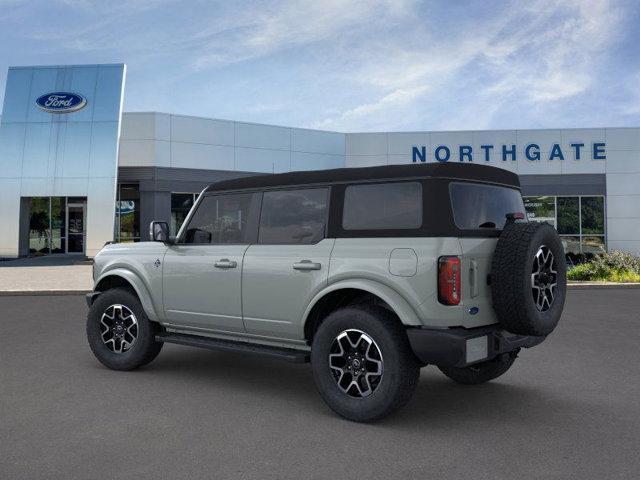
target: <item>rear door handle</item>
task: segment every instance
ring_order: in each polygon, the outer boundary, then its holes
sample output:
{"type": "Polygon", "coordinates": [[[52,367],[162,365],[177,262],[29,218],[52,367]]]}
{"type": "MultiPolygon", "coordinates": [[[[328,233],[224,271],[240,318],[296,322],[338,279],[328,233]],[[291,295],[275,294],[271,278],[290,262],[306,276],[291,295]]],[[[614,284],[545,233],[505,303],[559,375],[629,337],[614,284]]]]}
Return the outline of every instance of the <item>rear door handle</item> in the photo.
{"type": "Polygon", "coordinates": [[[477,297],[479,293],[478,288],[479,287],[478,282],[478,266],[476,260],[470,260],[470,296],[473,298],[477,297]]]}
{"type": "Polygon", "coordinates": [[[236,268],[237,266],[237,262],[225,258],[219,260],[214,263],[214,267],[224,269],[236,268]]]}
{"type": "Polygon", "coordinates": [[[301,261],[293,264],[293,269],[304,271],[315,270],[319,270],[321,269],[321,265],[320,263],[312,262],[309,260],[301,260],[301,261]]]}

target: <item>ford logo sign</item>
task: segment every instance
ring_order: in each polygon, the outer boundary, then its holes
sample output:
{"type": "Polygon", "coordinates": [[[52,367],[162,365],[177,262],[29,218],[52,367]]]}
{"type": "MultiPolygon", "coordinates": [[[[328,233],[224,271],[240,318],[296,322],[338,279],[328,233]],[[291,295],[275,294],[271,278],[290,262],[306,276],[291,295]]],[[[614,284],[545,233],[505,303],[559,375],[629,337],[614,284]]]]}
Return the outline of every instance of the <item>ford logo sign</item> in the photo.
{"type": "Polygon", "coordinates": [[[48,93],[37,98],[36,105],[42,110],[49,113],[62,114],[75,112],[85,107],[87,103],[86,98],[79,94],[66,92],[54,92],[52,93],[48,93]]]}

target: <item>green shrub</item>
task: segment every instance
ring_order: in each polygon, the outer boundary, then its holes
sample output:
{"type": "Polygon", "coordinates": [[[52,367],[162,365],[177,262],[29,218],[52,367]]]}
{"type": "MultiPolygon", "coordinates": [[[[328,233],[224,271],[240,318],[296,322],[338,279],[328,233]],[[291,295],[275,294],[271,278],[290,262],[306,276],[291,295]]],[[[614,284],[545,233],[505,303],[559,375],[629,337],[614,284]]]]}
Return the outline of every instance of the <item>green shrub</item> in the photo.
{"type": "Polygon", "coordinates": [[[640,282],[640,258],[627,253],[616,251],[597,255],[590,261],[578,265],[569,270],[567,276],[571,280],[596,281],[627,282],[640,282]]]}
{"type": "Polygon", "coordinates": [[[637,257],[631,254],[618,251],[612,251],[612,252],[601,254],[594,257],[593,262],[602,266],[602,268],[608,268],[617,270],[630,271],[640,274],[640,257],[637,257]]]}
{"type": "Polygon", "coordinates": [[[582,281],[594,279],[595,273],[591,262],[587,262],[578,265],[570,269],[567,273],[567,278],[571,280],[578,280],[582,281]]]}
{"type": "Polygon", "coordinates": [[[629,271],[625,271],[613,270],[609,281],[615,282],[630,283],[640,283],[640,274],[633,272],[629,271]]]}

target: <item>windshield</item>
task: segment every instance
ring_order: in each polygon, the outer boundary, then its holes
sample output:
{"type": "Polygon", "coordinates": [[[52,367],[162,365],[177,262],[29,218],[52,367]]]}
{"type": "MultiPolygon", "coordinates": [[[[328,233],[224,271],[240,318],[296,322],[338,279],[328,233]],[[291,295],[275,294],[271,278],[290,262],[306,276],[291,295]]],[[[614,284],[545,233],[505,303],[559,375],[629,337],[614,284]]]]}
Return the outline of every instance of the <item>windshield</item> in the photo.
{"type": "Polygon", "coordinates": [[[455,223],[458,228],[465,230],[472,229],[502,229],[505,225],[507,213],[525,213],[523,201],[519,190],[507,187],[471,183],[455,182],[450,184],[450,193],[455,223]]]}

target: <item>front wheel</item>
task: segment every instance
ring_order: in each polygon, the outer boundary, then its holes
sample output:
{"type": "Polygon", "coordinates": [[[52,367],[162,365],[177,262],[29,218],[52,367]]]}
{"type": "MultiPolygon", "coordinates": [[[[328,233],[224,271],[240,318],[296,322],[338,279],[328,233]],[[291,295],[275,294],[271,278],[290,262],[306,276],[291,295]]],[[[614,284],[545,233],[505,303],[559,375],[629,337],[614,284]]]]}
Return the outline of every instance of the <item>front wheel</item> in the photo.
{"type": "Polygon", "coordinates": [[[148,319],[139,300],[131,291],[123,289],[114,289],[101,293],[95,300],[90,308],[87,318],[86,332],[89,345],[96,358],[108,368],[116,370],[131,370],[147,364],[153,360],[159,353],[164,343],[155,341],[155,336],[160,330],[160,326],[148,319]]]}
{"type": "Polygon", "coordinates": [[[371,421],[384,417],[408,402],[416,388],[420,368],[411,350],[403,327],[391,313],[384,309],[370,306],[340,308],[329,315],[321,324],[313,339],[311,359],[315,383],[321,396],[332,410],[350,420],[361,422],[371,421]]]}
{"type": "Polygon", "coordinates": [[[508,371],[513,364],[517,356],[517,352],[513,352],[501,355],[492,360],[475,364],[467,367],[458,368],[456,367],[437,367],[448,377],[458,383],[466,385],[475,385],[487,382],[499,377],[508,371]]]}

